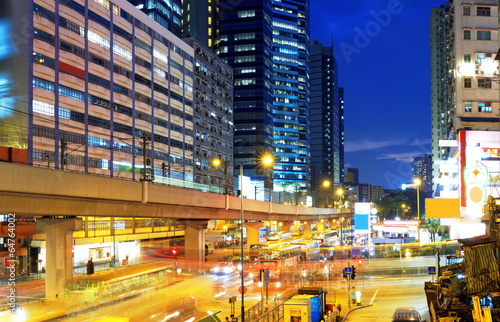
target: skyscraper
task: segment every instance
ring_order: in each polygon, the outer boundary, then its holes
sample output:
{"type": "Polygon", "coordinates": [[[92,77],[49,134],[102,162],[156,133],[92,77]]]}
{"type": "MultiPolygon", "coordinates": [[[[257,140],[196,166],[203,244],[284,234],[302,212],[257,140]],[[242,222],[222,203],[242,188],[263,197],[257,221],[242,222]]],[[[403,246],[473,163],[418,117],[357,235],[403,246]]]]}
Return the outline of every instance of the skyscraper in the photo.
{"type": "Polygon", "coordinates": [[[154,20],[178,37],[182,37],[182,0],[127,0],[137,8],[147,14],[150,18],[154,20]]]}
{"type": "Polygon", "coordinates": [[[216,0],[183,0],[183,37],[189,37],[197,39],[201,44],[210,48],[213,49],[215,39],[217,32],[216,25],[217,27],[217,18],[218,6],[216,0]]]}
{"type": "Polygon", "coordinates": [[[310,107],[309,34],[309,1],[275,1],[269,0],[236,2],[223,0],[219,2],[217,52],[227,63],[233,67],[235,84],[234,92],[235,110],[235,162],[256,160],[245,169],[245,175],[260,179],[265,179],[264,171],[257,163],[257,156],[266,152],[273,152],[276,158],[274,168],[274,188],[280,190],[309,189],[310,139],[310,107]]]}
{"type": "Polygon", "coordinates": [[[426,154],[422,157],[417,157],[412,160],[412,180],[419,178],[421,179],[421,189],[426,192],[432,190],[432,157],[430,154],[426,154]]]}
{"type": "Polygon", "coordinates": [[[339,95],[338,74],[338,66],[334,56],[332,47],[325,47],[316,40],[311,40],[311,150],[312,190],[319,189],[324,178],[337,183],[341,183],[343,174],[341,160],[341,125],[340,108],[341,100],[339,95]]]}

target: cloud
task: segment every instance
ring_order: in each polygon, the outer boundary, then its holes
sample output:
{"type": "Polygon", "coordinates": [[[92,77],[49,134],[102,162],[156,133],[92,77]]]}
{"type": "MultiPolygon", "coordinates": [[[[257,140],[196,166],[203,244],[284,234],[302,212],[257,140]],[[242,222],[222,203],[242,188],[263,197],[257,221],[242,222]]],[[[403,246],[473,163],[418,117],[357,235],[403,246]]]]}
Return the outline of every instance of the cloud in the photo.
{"type": "Polygon", "coordinates": [[[410,152],[406,153],[393,153],[383,154],[377,157],[376,159],[392,159],[399,162],[404,162],[408,163],[412,162],[414,158],[418,156],[422,156],[422,152],[410,152]]]}
{"type": "Polygon", "coordinates": [[[379,141],[369,140],[364,140],[357,142],[346,142],[344,152],[353,152],[373,150],[391,146],[397,146],[406,144],[406,139],[394,139],[392,140],[383,140],[379,141]]]}

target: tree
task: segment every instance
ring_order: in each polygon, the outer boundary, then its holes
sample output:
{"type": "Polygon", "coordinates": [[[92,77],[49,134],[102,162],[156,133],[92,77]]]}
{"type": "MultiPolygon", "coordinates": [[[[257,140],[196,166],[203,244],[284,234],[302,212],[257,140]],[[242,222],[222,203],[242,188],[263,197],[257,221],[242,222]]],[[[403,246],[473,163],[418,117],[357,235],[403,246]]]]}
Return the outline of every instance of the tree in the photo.
{"type": "Polygon", "coordinates": [[[427,229],[429,233],[431,238],[431,242],[435,242],[436,236],[437,235],[441,236],[445,229],[443,228],[445,227],[440,225],[440,219],[438,218],[426,218],[423,222],[421,226],[423,228],[427,229]]]}
{"type": "Polygon", "coordinates": [[[407,195],[406,191],[396,190],[387,196],[378,201],[375,202],[379,215],[387,219],[393,219],[397,217],[397,216],[402,219],[408,219],[412,217],[413,211],[415,208],[411,202],[411,199],[407,195]],[[405,204],[405,208],[401,207],[405,204]],[[410,209],[408,212],[408,208],[410,209]]]}

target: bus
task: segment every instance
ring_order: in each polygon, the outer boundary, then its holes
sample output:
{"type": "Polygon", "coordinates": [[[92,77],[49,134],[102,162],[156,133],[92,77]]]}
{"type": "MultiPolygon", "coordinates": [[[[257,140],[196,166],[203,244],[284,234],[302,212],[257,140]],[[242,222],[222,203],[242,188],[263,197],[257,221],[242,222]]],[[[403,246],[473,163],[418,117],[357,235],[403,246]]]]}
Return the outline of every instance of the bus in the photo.
{"type": "Polygon", "coordinates": [[[278,244],[259,249],[258,254],[257,261],[250,265],[246,270],[249,276],[254,282],[258,282],[260,277],[259,272],[261,268],[269,268],[270,279],[279,281],[283,275],[294,270],[302,255],[302,249],[301,245],[295,244],[278,244]]]}
{"type": "Polygon", "coordinates": [[[301,260],[307,262],[312,262],[319,261],[320,259],[320,244],[318,240],[315,240],[312,239],[308,240],[303,240],[294,242],[295,245],[300,245],[301,247],[302,252],[302,256],[301,260]]]}
{"type": "Polygon", "coordinates": [[[339,243],[338,232],[335,230],[330,230],[322,232],[317,232],[312,235],[312,239],[320,241],[320,245],[329,245],[334,246],[338,244],[339,243]]]}
{"type": "Polygon", "coordinates": [[[271,234],[267,237],[267,240],[272,241],[276,241],[284,239],[292,238],[292,233],[290,232],[275,232],[271,234]]]}
{"type": "Polygon", "coordinates": [[[250,245],[249,250],[249,259],[251,263],[255,262],[259,260],[259,256],[261,252],[261,250],[267,249],[273,246],[285,245],[290,243],[290,241],[288,240],[280,240],[274,241],[276,240],[271,240],[264,243],[258,244],[254,244],[250,245]]]}

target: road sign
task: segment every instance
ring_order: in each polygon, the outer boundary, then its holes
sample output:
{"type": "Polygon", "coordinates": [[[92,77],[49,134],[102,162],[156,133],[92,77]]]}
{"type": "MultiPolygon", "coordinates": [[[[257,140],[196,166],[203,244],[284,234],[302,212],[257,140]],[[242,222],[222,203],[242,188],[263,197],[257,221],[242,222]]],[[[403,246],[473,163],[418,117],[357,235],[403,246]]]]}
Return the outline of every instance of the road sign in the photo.
{"type": "Polygon", "coordinates": [[[267,269],[261,269],[261,274],[263,282],[263,286],[266,287],[269,285],[269,268],[265,268],[267,269]]]}
{"type": "Polygon", "coordinates": [[[229,299],[229,303],[231,304],[236,302],[236,296],[231,297],[229,299]]]}
{"type": "MultiPolygon", "coordinates": [[[[246,294],[247,290],[247,288],[245,285],[244,288],[243,294],[246,294]]],[[[242,292],[242,288],[240,285],[239,290],[240,295],[242,292]]]]}
{"type": "Polygon", "coordinates": [[[428,267],[428,274],[431,275],[435,275],[436,273],[436,267],[432,266],[433,267],[428,267]]]}
{"type": "Polygon", "coordinates": [[[344,275],[352,275],[352,267],[345,267],[344,270],[344,275]]]}

